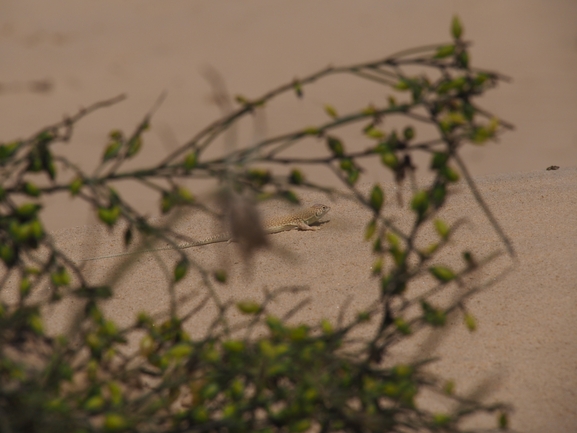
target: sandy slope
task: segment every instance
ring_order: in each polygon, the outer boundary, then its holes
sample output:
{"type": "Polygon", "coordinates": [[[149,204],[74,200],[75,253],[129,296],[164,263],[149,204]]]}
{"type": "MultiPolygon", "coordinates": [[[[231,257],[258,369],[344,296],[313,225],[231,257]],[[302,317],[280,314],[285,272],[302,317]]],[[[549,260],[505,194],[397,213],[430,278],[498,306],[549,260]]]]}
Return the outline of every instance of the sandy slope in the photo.
{"type": "MultiPolygon", "coordinates": [[[[518,256],[513,272],[470,301],[468,306],[479,322],[478,332],[467,333],[460,317],[453,318],[450,331],[430,353],[440,354],[443,359],[433,369],[457,381],[457,389],[464,392],[485,381],[492,383],[489,396],[514,403],[517,409],[511,426],[525,432],[572,432],[577,425],[576,403],[577,313],[577,168],[482,177],[477,182],[491,209],[513,243],[518,256]]],[[[336,319],[344,307],[347,317],[368,306],[376,296],[378,283],[370,277],[371,254],[369,245],[361,240],[368,213],[347,200],[331,200],[311,193],[302,195],[305,203],[324,202],[333,207],[321,231],[313,232],[291,231],[270,236],[274,249],[257,253],[248,270],[234,244],[215,244],[187,250],[188,256],[211,269],[225,266],[230,276],[229,284],[215,286],[222,302],[262,298],[262,290],[294,285],[309,287],[305,295],[286,295],[273,304],[273,311],[284,312],[308,295],[312,300],[293,319],[316,323],[322,318],[336,319]]],[[[129,324],[139,310],[159,314],[169,306],[165,274],[160,263],[166,262],[171,269],[177,259],[175,252],[167,251],[156,256],[151,254],[140,255],[121,280],[115,297],[105,308],[120,324],[129,324]]],[[[439,258],[440,263],[459,267],[461,250],[469,249],[480,257],[503,247],[500,241],[465,187],[457,187],[441,217],[450,222],[466,216],[466,222],[450,246],[439,258]]],[[[121,242],[101,227],[85,226],[60,231],[54,234],[57,241],[73,258],[122,252],[121,242]]],[[[208,221],[188,215],[173,227],[190,236],[197,233],[200,238],[211,231],[208,221]]],[[[513,263],[504,256],[494,264],[471,276],[468,281],[472,285],[488,282],[513,263]]],[[[430,346],[420,337],[394,349],[394,361],[424,356],[420,351],[430,346]]],[[[99,282],[114,269],[119,259],[106,259],[88,263],[86,271],[92,281],[99,282]]],[[[189,328],[193,335],[201,335],[213,316],[215,310],[208,306],[191,321],[189,328]]],[[[200,296],[204,291],[194,271],[178,287],[178,294],[200,296]]],[[[70,319],[75,308],[71,304],[51,313],[51,327],[61,329],[70,319]]],[[[392,198],[387,212],[402,225],[405,211],[396,207],[392,198]]],[[[429,286],[430,281],[419,280],[410,288],[417,291],[429,286]]],[[[192,302],[181,302],[178,307],[180,312],[187,311],[192,302]]],[[[424,232],[424,245],[435,238],[424,232]]],[[[441,295],[437,300],[440,305],[449,299],[441,295]]],[[[393,188],[387,188],[387,196],[394,197],[393,188]]],[[[280,209],[267,209],[272,213],[279,213],[280,209]]]]}

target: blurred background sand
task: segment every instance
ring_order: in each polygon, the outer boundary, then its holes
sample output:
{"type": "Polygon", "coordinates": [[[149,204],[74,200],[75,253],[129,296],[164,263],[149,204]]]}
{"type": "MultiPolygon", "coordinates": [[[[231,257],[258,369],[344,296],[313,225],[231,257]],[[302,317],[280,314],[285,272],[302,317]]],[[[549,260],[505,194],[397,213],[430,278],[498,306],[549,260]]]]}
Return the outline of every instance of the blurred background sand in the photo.
{"type": "MultiPolygon", "coordinates": [[[[479,331],[471,336],[460,327],[443,342],[444,360],[437,369],[457,379],[457,391],[470,389],[488,376],[500,377],[495,396],[517,404],[511,427],[528,432],[572,432],[577,430],[577,119],[577,2],[571,0],[550,2],[526,0],[452,1],[264,1],[151,1],[3,0],[0,4],[0,142],[24,137],[98,100],[126,92],[128,101],[93,114],[79,124],[65,152],[87,170],[101,155],[110,129],[132,130],[163,90],[169,95],[154,118],[138,165],[158,159],[220,115],[205,76],[208,67],[221,74],[230,93],[255,98],[272,88],[325,67],[378,59],[404,48],[448,41],[451,16],[458,13],[464,25],[466,39],[473,41],[472,63],[511,76],[514,80],[489,93],[480,104],[517,126],[498,143],[464,150],[465,159],[501,224],[516,246],[520,263],[515,272],[472,301],[470,307],[479,320],[479,331]],[[550,165],[562,166],[557,172],[544,171],[550,165]]],[[[224,297],[234,299],[258,297],[263,288],[289,284],[309,284],[314,302],[303,311],[303,321],[335,316],[348,295],[352,296],[351,312],[371,301],[375,284],[366,265],[371,262],[368,246],[360,241],[367,214],[350,203],[336,201],[322,231],[281,233],[273,239],[304,259],[297,265],[269,253],[256,258],[254,272],[248,281],[234,255],[226,260],[234,282],[222,291],[224,297]]],[[[305,91],[305,99],[283,98],[263,112],[255,127],[249,123],[239,131],[239,143],[300,128],[326,119],[322,106],[330,102],[341,114],[387,98],[384,89],[337,77],[305,91]]],[[[64,195],[51,201],[44,213],[47,229],[54,230],[57,241],[73,256],[82,257],[88,249],[102,255],[121,251],[121,243],[98,227],[78,227],[94,222],[85,208],[64,195]]],[[[128,321],[141,309],[158,312],[167,305],[161,268],[153,266],[154,257],[142,257],[108,310],[118,319],[128,321]]],[[[449,220],[465,214],[472,224],[454,253],[473,243],[485,252],[501,247],[479,210],[463,191],[459,191],[447,211],[449,220]]],[[[141,210],[158,216],[158,200],[131,184],[119,188],[141,210]]],[[[214,245],[202,249],[201,260],[218,263],[228,245],[214,245]]],[[[94,278],[105,275],[113,264],[99,261],[90,268],[94,278]]],[[[384,181],[390,189],[389,178],[370,167],[364,182],[384,181]]],[[[312,179],[337,185],[326,171],[309,173],[312,179]]],[[[55,326],[66,324],[70,314],[59,312],[55,326]]],[[[327,200],[321,196],[303,195],[305,203],[327,200]]],[[[194,288],[192,274],[180,288],[194,288]]],[[[347,140],[350,150],[363,143],[347,140]]],[[[313,145],[297,151],[317,152],[313,145]]],[[[412,349],[407,347],[398,356],[408,356],[412,349]]],[[[191,223],[185,220],[182,227],[185,232],[191,223]]]]}
{"type": "MultiPolygon", "coordinates": [[[[101,156],[109,131],[114,128],[131,131],[165,89],[169,96],[153,119],[151,132],[146,135],[141,161],[154,161],[220,115],[204,73],[208,67],[214,68],[224,79],[230,94],[255,98],[274,87],[328,66],[378,59],[405,48],[450,40],[449,31],[451,16],[458,14],[464,24],[466,38],[473,41],[472,64],[495,70],[512,77],[513,81],[489,93],[481,105],[516,125],[516,132],[505,135],[499,144],[465,150],[465,156],[473,175],[541,170],[551,165],[574,166],[577,162],[577,79],[577,2],[571,0],[550,2],[526,0],[450,1],[301,1],[142,1],[4,0],[0,6],[0,83],[4,84],[0,99],[1,141],[24,137],[96,101],[125,92],[130,99],[110,109],[99,111],[80,123],[66,152],[85,169],[101,156]],[[32,80],[47,80],[53,87],[46,93],[28,92],[14,85],[32,80]]],[[[341,114],[364,107],[368,102],[383,103],[387,95],[383,88],[346,77],[330,79],[307,90],[304,99],[282,98],[266,109],[261,134],[273,135],[325,120],[324,104],[331,103],[341,114]]],[[[72,205],[66,196],[44,214],[50,230],[87,222],[84,207],[72,205]]],[[[157,213],[157,198],[151,199],[132,184],[121,190],[132,194],[136,206],[148,212],[157,213]]],[[[312,174],[315,180],[334,182],[329,173],[321,170],[312,174]]],[[[239,140],[254,139],[252,126],[248,124],[239,140]]],[[[366,181],[388,180],[372,172],[366,181]]],[[[351,148],[361,143],[347,142],[351,148]]],[[[300,150],[311,152],[311,146],[300,150]]]]}

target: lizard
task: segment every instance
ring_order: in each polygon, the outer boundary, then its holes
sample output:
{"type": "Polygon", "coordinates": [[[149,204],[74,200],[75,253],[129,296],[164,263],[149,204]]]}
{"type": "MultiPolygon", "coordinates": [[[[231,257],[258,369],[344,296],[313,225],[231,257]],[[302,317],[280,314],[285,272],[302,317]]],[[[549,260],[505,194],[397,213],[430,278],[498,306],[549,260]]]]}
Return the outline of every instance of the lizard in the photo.
{"type": "MultiPolygon", "coordinates": [[[[318,221],[330,211],[331,207],[321,204],[317,204],[293,213],[288,215],[272,218],[264,221],[262,225],[263,231],[267,234],[272,234],[295,229],[306,231],[319,230],[321,227],[309,225],[318,221]]],[[[181,245],[157,248],[139,251],[128,252],[105,256],[82,259],[83,262],[109,258],[119,257],[128,255],[159,251],[177,249],[183,249],[215,243],[233,241],[233,235],[229,232],[224,232],[199,241],[180,244],[181,245]]]]}

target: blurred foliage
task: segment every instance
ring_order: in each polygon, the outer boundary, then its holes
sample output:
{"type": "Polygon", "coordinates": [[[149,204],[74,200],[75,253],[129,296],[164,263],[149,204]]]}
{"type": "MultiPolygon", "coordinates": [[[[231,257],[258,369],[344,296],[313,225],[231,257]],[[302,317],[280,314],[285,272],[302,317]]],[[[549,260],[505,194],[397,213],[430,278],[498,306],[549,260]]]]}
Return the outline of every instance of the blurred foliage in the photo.
{"type": "Polygon", "coordinates": [[[17,276],[19,302],[0,304],[0,432],[264,432],[339,431],[358,432],[461,431],[462,422],[479,413],[494,413],[495,428],[507,428],[508,405],[486,403],[455,393],[455,384],[432,375],[426,368],[432,358],[399,365],[387,356],[393,345],[426,328],[446,326],[448,314],[459,311],[469,331],[475,331],[476,320],[466,309],[465,300],[483,288],[463,278],[497,256],[478,258],[466,250],[462,269],[452,269],[436,261],[437,253],[453,238],[455,228],[438,218],[451,186],[463,176],[499,234],[509,255],[514,253],[475,187],[458,153],[466,145],[480,145],[512,127],[478,106],[476,100],[506,76],[472,67],[462,25],[456,17],[451,24],[451,43],[406,50],[378,61],[325,69],[272,90],[259,98],[235,97],[241,108],[233,109],[156,164],[136,170],[123,169],[125,161],[138,157],[155,108],[129,133],[113,129],[94,173],[89,175],[63,155],[54,153],[54,144],[70,141],[75,125],[93,111],[120,102],[123,96],[100,102],[29,137],[0,144],[0,258],[2,262],[1,288],[7,290],[9,278],[17,276]],[[89,286],[76,262],[55,247],[42,225],[43,196],[65,192],[88,204],[103,224],[112,227],[125,222],[125,245],[131,244],[134,233],[158,238],[175,245],[182,236],[164,227],[154,226],[111,186],[115,181],[136,180],[159,196],[161,214],[185,208],[208,213],[204,203],[177,182],[182,179],[219,179],[227,192],[225,206],[234,222],[240,213],[234,197],[273,198],[298,201],[299,187],[329,192],[329,188],[309,182],[301,166],[314,164],[328,167],[372,214],[364,235],[375,255],[373,268],[375,303],[350,322],[321,320],[316,324],[292,324],[268,312],[270,302],[290,289],[280,289],[267,293],[263,302],[243,301],[236,305],[222,304],[211,281],[228,284],[224,270],[210,274],[180,249],[167,292],[174,306],[174,287],[192,265],[205,276],[206,295],[191,312],[178,314],[173,307],[162,320],[141,313],[130,327],[122,329],[102,312],[102,302],[112,297],[114,286],[89,286]],[[229,148],[219,157],[205,157],[206,149],[235,123],[287,92],[306,99],[308,85],[335,74],[351,75],[391,89],[386,105],[370,105],[344,115],[326,103],[327,122],[262,140],[245,149],[229,148]],[[416,189],[408,204],[415,221],[407,233],[387,218],[387,201],[383,189],[375,184],[367,196],[355,187],[362,177],[361,159],[378,158],[399,184],[412,177],[414,152],[429,154],[434,178],[428,187],[416,189]],[[82,301],[84,306],[72,331],[66,337],[46,334],[41,308],[73,297],[82,301]],[[191,339],[183,326],[210,302],[215,304],[220,314],[201,339],[191,339]],[[322,158],[291,158],[282,156],[282,151],[311,136],[326,143],[328,154],[322,158]],[[357,123],[372,145],[364,151],[353,150],[337,134],[340,127],[357,123]],[[437,307],[431,296],[452,286],[459,286],[459,294],[448,308],[437,307]],[[424,250],[416,248],[419,230],[428,224],[438,233],[438,241],[424,250]],[[427,392],[446,402],[447,412],[432,412],[417,398],[427,392]],[[431,275],[431,289],[414,296],[409,283],[423,275],[431,275]],[[417,142],[419,125],[434,126],[438,138],[417,142]],[[398,130],[383,127],[383,118],[397,116],[411,123],[398,130]],[[360,343],[351,336],[369,321],[376,331],[360,343]],[[233,330],[228,324],[231,308],[248,318],[233,330]],[[139,348],[130,355],[121,350],[133,335],[139,335],[139,348]],[[292,165],[288,177],[258,164],[270,167],[292,165]],[[422,69],[419,75],[406,75],[406,67],[422,69]],[[49,296],[32,296],[48,286],[49,296]],[[409,310],[416,307],[421,312],[410,317],[409,310]],[[253,337],[255,328],[265,329],[253,337]]]}

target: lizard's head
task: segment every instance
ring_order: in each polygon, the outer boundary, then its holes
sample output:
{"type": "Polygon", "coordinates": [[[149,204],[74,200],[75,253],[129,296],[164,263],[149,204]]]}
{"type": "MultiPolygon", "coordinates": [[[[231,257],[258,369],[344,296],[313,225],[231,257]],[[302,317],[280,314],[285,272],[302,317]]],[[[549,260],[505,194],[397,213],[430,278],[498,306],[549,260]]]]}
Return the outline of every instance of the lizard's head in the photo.
{"type": "Polygon", "coordinates": [[[315,212],[316,221],[320,220],[321,218],[329,212],[330,208],[331,207],[321,204],[316,204],[312,206],[312,208],[315,212]]]}

